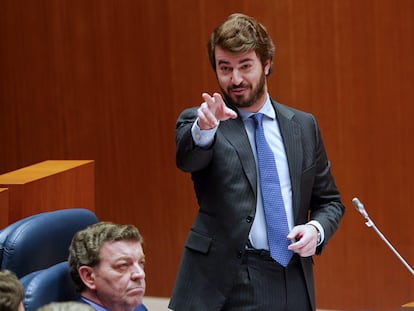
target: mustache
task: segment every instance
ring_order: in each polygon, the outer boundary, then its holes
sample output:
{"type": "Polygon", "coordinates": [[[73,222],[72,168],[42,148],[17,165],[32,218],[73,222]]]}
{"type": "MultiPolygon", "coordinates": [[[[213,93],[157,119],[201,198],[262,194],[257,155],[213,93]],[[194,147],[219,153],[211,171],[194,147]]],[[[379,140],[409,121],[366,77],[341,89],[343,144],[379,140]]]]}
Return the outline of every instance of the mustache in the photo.
{"type": "Polygon", "coordinates": [[[244,82],[240,83],[239,85],[234,85],[234,84],[228,87],[230,88],[227,88],[231,91],[235,89],[242,88],[249,88],[249,85],[246,83],[242,83],[244,82]]]}

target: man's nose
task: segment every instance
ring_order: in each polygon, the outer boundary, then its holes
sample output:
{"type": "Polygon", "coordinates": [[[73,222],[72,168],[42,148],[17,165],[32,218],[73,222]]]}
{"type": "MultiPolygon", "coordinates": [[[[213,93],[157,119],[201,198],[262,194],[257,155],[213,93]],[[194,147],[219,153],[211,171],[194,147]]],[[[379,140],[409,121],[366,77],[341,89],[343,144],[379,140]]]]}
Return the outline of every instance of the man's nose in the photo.
{"type": "Polygon", "coordinates": [[[145,272],[143,268],[139,265],[135,265],[133,270],[131,274],[131,278],[135,279],[144,278],[145,278],[145,272]]]}
{"type": "Polygon", "coordinates": [[[232,84],[237,85],[239,85],[242,81],[242,76],[238,70],[237,69],[233,69],[231,76],[232,84]]]}

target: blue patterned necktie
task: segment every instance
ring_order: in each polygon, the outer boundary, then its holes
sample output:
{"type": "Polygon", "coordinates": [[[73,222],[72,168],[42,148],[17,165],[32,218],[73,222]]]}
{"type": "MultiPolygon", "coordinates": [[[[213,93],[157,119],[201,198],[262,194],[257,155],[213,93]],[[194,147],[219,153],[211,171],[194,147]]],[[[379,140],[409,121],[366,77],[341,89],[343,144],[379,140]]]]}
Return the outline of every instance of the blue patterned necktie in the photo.
{"type": "Polygon", "coordinates": [[[275,159],[272,151],[265,138],[262,123],[263,114],[258,113],[251,116],[255,122],[256,126],[255,137],[256,142],[257,158],[259,170],[259,176],[263,201],[263,205],[266,219],[268,240],[271,257],[284,267],[287,266],[294,252],[287,249],[290,243],[287,237],[289,230],[286,213],[281,192],[279,179],[275,159]]]}

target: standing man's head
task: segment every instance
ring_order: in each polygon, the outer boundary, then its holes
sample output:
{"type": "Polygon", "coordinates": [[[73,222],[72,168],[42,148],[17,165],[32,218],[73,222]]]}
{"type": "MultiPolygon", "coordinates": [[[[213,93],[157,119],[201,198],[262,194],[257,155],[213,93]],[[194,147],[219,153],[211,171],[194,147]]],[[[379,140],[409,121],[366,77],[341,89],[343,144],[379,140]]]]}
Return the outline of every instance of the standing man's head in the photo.
{"type": "Polygon", "coordinates": [[[23,311],[25,310],[23,305],[24,291],[23,287],[20,282],[16,275],[10,271],[6,270],[2,270],[4,271],[0,271],[0,311],[23,311]]]}
{"type": "Polygon", "coordinates": [[[137,228],[131,225],[120,225],[107,222],[100,222],[76,233],[69,248],[69,259],[70,273],[77,289],[84,298],[113,311],[120,310],[132,310],[142,302],[145,291],[145,275],[144,268],[145,258],[142,247],[143,239],[137,228]]]}
{"type": "Polygon", "coordinates": [[[231,105],[240,108],[245,108],[254,110],[263,103],[267,92],[266,76],[271,73],[273,65],[273,56],[275,49],[274,45],[264,26],[252,18],[242,14],[232,14],[220,25],[214,30],[210,37],[208,45],[208,53],[210,62],[216,74],[219,85],[227,102],[231,105]]]}

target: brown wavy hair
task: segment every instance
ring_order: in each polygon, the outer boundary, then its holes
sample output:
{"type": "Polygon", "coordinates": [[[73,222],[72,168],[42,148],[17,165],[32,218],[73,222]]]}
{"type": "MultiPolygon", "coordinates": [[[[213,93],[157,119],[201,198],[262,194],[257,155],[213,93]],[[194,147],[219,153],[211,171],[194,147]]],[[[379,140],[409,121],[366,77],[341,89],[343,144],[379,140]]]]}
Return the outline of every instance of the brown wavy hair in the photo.
{"type": "Polygon", "coordinates": [[[270,60],[270,69],[268,74],[272,73],[273,63],[273,55],[275,51],[275,47],[265,27],[255,19],[246,15],[240,13],[236,13],[229,16],[222,24],[215,28],[211,35],[207,46],[209,59],[209,60],[215,72],[216,71],[215,48],[218,46],[227,51],[234,53],[240,53],[254,50],[260,59],[263,66],[267,60],[270,60]]]}

